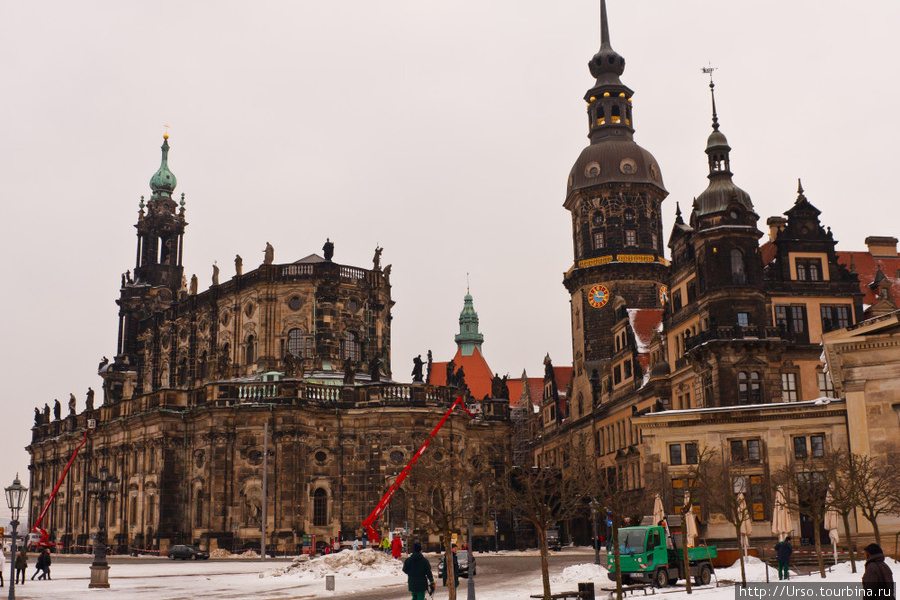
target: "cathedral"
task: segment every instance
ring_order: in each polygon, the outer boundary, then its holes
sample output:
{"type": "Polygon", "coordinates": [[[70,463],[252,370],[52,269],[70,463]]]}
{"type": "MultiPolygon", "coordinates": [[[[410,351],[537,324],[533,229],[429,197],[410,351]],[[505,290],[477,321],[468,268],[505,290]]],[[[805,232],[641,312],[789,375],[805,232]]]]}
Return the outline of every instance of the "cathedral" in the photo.
{"type": "MultiPolygon", "coordinates": [[[[161,165],[150,180],[151,198],[139,207],[134,271],[123,274],[119,298],[117,350],[112,361],[101,361],[102,403],[95,407],[91,390],[85,411],[76,414],[74,396],[67,416],[59,406],[36,413],[31,446],[31,518],[40,514],[73,451],[94,425],[41,526],[66,549],[84,548],[98,525],[97,503],[87,497],[88,479],[105,466],[118,488],[107,513],[109,544],[120,551],[135,548],[164,551],[172,544],[194,543],[210,550],[259,548],[264,528],[270,550],[299,553],[304,536],[314,536],[320,546],[333,538],[354,539],[362,534],[361,524],[457,396],[460,388],[425,384],[423,373],[411,384],[396,383],[391,376],[391,269],[380,265],[381,248],[376,248],[371,270],[334,262],[334,243],[326,240],[322,256],[314,254],[289,263],[276,263],[273,246],[266,244],[263,264],[246,272],[238,255],[233,276],[226,280],[214,264],[211,287],[199,292],[196,275],[187,282],[182,264],[186,222],[184,197],[175,200],[176,179],[168,165],[168,136],[163,140],[161,165]]],[[[507,400],[473,403],[474,419],[456,410],[429,453],[448,462],[479,454],[481,444],[504,438],[508,423],[507,400]]],[[[380,522],[385,528],[410,530],[415,520],[400,489],[380,522]]],[[[494,538],[491,524],[476,527],[476,535],[494,538]]]]}

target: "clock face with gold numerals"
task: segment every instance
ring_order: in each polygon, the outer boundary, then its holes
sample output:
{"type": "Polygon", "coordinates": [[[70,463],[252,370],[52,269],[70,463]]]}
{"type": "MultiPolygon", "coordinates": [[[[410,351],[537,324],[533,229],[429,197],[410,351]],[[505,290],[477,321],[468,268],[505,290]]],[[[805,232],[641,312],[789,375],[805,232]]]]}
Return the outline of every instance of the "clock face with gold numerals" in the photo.
{"type": "Polygon", "coordinates": [[[663,285],[659,287],[659,304],[665,306],[668,301],[668,290],[667,286],[663,285]]]}
{"type": "Polygon", "coordinates": [[[591,288],[588,293],[588,303],[594,308],[600,308],[607,304],[609,300],[609,291],[605,286],[598,284],[591,288]]]}

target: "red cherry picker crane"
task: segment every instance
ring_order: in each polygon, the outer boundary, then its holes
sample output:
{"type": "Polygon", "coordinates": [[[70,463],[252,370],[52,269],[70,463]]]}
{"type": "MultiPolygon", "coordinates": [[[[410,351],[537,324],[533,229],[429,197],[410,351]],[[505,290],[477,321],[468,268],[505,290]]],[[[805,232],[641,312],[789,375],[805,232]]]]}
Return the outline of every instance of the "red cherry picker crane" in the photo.
{"type": "Polygon", "coordinates": [[[57,545],[49,541],[49,533],[40,526],[59,490],[66,476],[78,453],[87,441],[89,432],[93,429],[93,423],[89,423],[88,428],[86,428],[83,439],[75,448],[69,460],[34,524],[31,530],[30,538],[40,537],[35,543],[38,548],[49,548],[57,545]]]}
{"type": "Polygon", "coordinates": [[[417,461],[425,452],[437,434],[449,418],[454,409],[458,406],[471,417],[476,416],[466,408],[461,394],[445,413],[443,417],[432,431],[430,435],[419,448],[394,482],[390,487],[370,514],[361,525],[366,531],[371,544],[376,544],[381,540],[377,531],[373,526],[383,513],[389,504],[393,496],[406,478],[417,461]]]}

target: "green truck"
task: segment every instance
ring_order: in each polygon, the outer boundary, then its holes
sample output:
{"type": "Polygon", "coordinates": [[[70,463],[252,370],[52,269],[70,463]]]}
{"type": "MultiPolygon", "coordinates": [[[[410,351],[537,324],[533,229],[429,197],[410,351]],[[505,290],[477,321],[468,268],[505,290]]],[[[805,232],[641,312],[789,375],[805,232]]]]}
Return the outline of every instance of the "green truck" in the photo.
{"type": "MultiPolygon", "coordinates": [[[[657,587],[673,585],[680,579],[684,579],[683,550],[677,542],[675,536],[670,534],[667,527],[657,525],[620,528],[618,532],[622,578],[624,584],[643,583],[651,583],[657,587]]],[[[689,575],[694,577],[696,585],[709,585],[713,571],[712,559],[716,558],[717,550],[714,545],[688,548],[689,575]]],[[[608,574],[609,580],[616,580],[614,549],[610,546],[607,551],[608,574]]]]}

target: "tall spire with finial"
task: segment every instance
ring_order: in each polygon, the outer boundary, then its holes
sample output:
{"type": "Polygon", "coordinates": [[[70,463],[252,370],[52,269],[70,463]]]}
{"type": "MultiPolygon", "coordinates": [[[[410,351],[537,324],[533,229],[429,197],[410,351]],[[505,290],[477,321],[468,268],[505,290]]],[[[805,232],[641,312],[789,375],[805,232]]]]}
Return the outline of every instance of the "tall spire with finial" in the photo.
{"type": "Polygon", "coordinates": [[[177,184],[177,180],[173,173],[170,171],[167,163],[169,147],[168,140],[169,136],[167,132],[163,134],[164,141],[161,147],[162,154],[160,167],[152,177],[150,181],[150,186],[154,196],[160,195],[170,197],[177,184]]]}
{"type": "Polygon", "coordinates": [[[601,48],[611,48],[610,44],[608,20],[607,13],[606,2],[605,0],[601,0],[600,5],[601,33],[601,48]]]}

